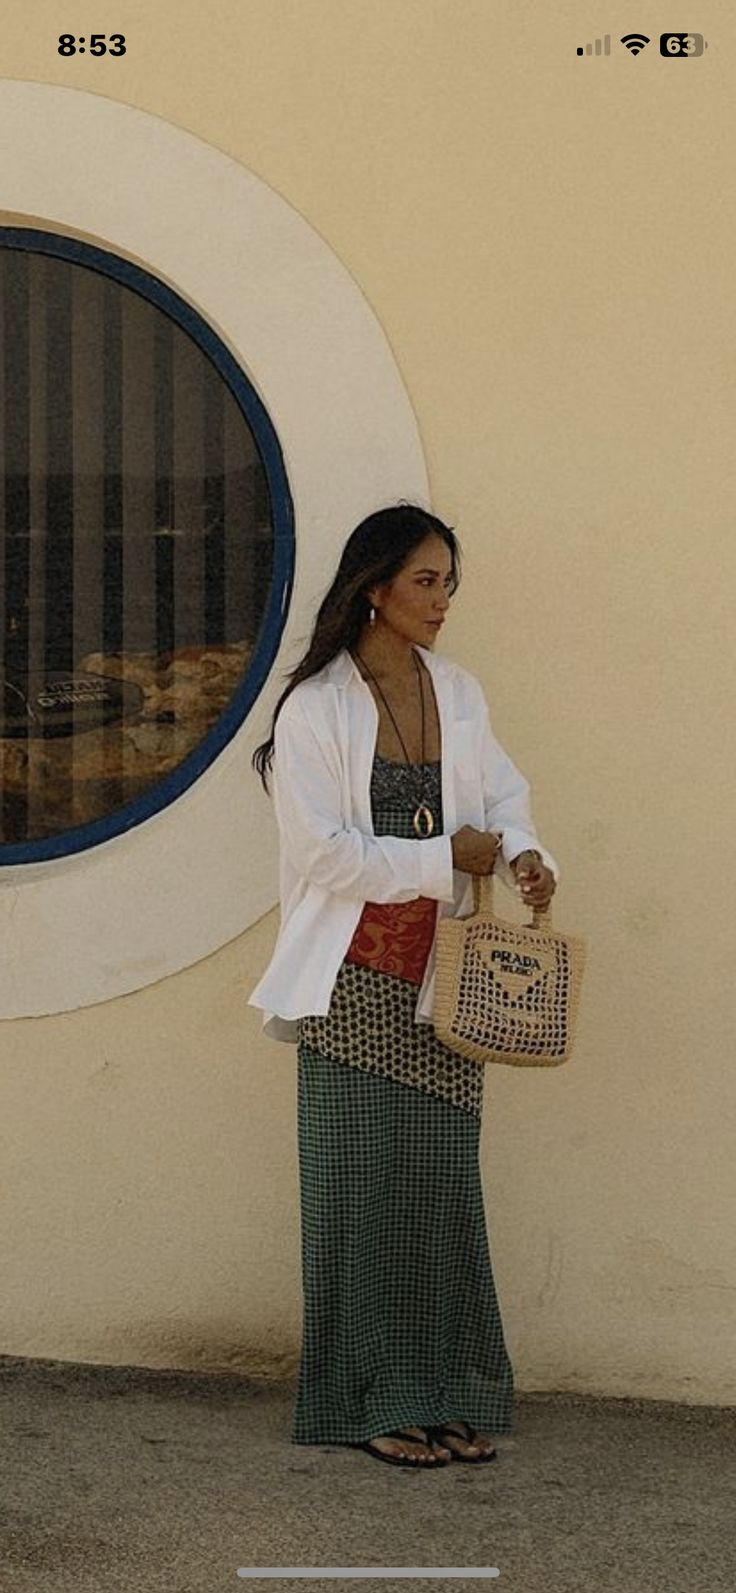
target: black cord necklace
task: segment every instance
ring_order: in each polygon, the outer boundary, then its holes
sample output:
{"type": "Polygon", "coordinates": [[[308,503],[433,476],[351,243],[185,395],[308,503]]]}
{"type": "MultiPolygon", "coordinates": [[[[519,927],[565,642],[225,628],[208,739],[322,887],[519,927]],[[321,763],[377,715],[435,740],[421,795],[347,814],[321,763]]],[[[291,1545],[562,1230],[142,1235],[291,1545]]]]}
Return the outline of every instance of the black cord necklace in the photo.
{"type": "MultiPolygon", "coordinates": [[[[424,790],[420,790],[417,796],[417,807],[413,817],[413,825],[418,838],[432,835],[434,827],[434,817],[425,799],[424,790]],[[421,827],[422,818],[428,827],[423,831],[421,827]]],[[[379,691],[395,727],[407,761],[407,765],[411,765],[407,750],[394,716],[387,701],[382,689],[363,658],[355,652],[379,691]]],[[[415,653],[412,648],[412,655],[419,678],[422,718],[422,788],[424,784],[426,771],[424,762],[425,740],[425,721],[423,687],[420,667],[415,653]]]]}

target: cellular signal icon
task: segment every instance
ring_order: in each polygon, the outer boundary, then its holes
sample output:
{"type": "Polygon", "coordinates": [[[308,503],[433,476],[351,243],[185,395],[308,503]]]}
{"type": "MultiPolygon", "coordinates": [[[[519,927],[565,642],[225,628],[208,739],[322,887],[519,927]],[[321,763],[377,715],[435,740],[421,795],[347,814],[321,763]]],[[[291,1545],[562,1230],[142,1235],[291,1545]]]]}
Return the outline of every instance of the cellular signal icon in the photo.
{"type": "Polygon", "coordinates": [[[623,36],[620,41],[633,55],[637,55],[651,40],[646,36],[634,34],[623,36]]]}
{"type": "Polygon", "coordinates": [[[588,43],[583,47],[578,47],[576,51],[578,56],[595,54],[599,57],[602,53],[607,56],[610,55],[610,35],[606,35],[603,41],[599,38],[592,43],[588,43]]]}

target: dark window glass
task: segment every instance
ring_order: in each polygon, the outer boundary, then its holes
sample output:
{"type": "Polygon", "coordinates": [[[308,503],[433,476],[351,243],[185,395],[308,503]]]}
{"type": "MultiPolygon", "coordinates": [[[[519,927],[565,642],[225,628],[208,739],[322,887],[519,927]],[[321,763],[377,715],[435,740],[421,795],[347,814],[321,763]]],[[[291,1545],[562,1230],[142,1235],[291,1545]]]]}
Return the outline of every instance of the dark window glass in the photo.
{"type": "Polygon", "coordinates": [[[293,518],[282,455],[266,411],[240,368],[203,319],[172,291],[132,264],[83,243],[25,229],[0,228],[0,862],[25,861],[79,849],[139,822],[192,783],[241,723],[275,657],[293,570],[293,518]]]}

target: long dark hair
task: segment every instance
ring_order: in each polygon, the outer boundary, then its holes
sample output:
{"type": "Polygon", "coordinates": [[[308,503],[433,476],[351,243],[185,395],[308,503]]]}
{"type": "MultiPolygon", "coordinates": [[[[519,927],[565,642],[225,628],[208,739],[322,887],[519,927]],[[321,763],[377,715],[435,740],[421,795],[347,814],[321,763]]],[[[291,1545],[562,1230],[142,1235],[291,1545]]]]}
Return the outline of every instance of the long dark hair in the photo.
{"type": "Polygon", "coordinates": [[[265,772],[272,762],[275,724],[284,702],[295,686],[324,668],[341,649],[356,647],[369,616],[370,604],[367,593],[373,587],[390,582],[404,566],[415,547],[429,534],[436,533],[444,540],[451,552],[452,593],[456,590],[460,579],[460,546],[452,528],[424,508],[403,502],[368,515],[353,531],[344,546],[336,575],[319,608],[307,652],[289,678],[289,683],[275,707],[269,739],[255,750],[251,762],[258,771],[265,790],[269,795],[265,772]]]}

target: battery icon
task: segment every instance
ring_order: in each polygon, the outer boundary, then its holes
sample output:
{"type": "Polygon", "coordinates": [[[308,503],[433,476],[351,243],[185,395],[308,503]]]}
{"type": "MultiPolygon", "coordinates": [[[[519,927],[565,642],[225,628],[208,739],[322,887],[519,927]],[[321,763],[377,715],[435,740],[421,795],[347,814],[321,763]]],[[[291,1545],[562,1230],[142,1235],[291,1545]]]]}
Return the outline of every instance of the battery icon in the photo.
{"type": "Polygon", "coordinates": [[[698,33],[665,33],[660,36],[660,55],[676,58],[682,58],[690,56],[701,56],[707,46],[702,35],[698,33]]]}

